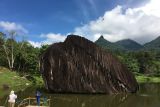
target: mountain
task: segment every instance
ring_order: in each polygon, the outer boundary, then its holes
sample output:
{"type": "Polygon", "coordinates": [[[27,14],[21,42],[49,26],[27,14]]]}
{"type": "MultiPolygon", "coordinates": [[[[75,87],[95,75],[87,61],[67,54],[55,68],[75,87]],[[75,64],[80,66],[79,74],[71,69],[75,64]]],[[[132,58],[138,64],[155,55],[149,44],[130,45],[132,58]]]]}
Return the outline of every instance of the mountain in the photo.
{"type": "Polygon", "coordinates": [[[132,51],[147,50],[151,50],[160,51],[160,36],[156,38],[157,39],[150,41],[152,42],[145,43],[147,44],[142,45],[133,40],[129,39],[126,39],[115,42],[111,42],[103,38],[105,37],[101,36],[96,42],[95,40],[95,43],[103,48],[108,49],[112,51],[117,51],[115,50],[122,51],[132,51]]]}
{"type": "Polygon", "coordinates": [[[142,49],[144,47],[142,45],[130,39],[126,39],[122,40],[115,42],[115,44],[121,46],[127,50],[132,51],[134,51],[142,49]]]}
{"type": "Polygon", "coordinates": [[[100,37],[97,41],[94,42],[101,47],[103,47],[103,48],[115,51],[116,50],[126,50],[121,46],[116,44],[109,41],[103,38],[105,37],[101,36],[100,37]]]}
{"type": "Polygon", "coordinates": [[[160,36],[150,42],[146,43],[147,44],[144,44],[145,49],[149,49],[160,50],[160,36]]]}

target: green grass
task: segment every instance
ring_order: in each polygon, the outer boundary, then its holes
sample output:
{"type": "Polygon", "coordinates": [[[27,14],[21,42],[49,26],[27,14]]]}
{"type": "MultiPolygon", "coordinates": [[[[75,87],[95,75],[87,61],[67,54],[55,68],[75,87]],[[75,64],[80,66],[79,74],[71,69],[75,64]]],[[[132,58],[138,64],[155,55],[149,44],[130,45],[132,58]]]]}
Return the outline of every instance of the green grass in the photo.
{"type": "Polygon", "coordinates": [[[143,75],[139,75],[137,76],[136,77],[136,78],[139,84],[140,83],[160,83],[160,77],[148,76],[143,75]]]}
{"type": "Polygon", "coordinates": [[[26,78],[22,77],[19,76],[16,72],[8,70],[8,69],[0,67],[0,97],[5,96],[3,95],[7,94],[12,90],[17,91],[25,89],[25,88],[30,86],[32,83],[33,82],[28,81],[26,78]],[[9,88],[6,92],[6,89],[3,89],[3,85],[5,85],[9,86],[9,88]]]}

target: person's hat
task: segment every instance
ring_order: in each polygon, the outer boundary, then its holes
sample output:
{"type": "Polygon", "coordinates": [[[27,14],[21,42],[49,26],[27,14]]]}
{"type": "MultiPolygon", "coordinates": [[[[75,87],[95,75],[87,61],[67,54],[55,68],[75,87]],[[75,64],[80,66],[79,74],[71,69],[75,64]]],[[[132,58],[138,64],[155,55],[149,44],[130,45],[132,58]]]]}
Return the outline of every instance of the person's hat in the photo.
{"type": "Polygon", "coordinates": [[[14,93],[13,89],[10,93],[10,94],[14,94],[14,93]]]}

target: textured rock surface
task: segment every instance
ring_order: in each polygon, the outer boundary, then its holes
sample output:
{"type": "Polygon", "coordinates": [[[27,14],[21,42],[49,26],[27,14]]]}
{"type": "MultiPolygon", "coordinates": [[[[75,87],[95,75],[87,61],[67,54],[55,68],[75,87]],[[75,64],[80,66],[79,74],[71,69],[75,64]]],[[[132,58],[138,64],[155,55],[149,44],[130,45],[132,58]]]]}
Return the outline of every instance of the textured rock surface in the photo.
{"type": "Polygon", "coordinates": [[[71,35],[69,35],[66,40],[62,43],[56,43],[50,46],[46,51],[41,57],[40,66],[40,71],[42,74],[47,89],[51,92],[63,92],[84,93],[107,93],[112,94],[110,93],[131,92],[136,92],[138,89],[138,85],[133,74],[129,71],[127,69],[124,65],[119,62],[117,58],[116,58],[111,54],[105,51],[92,42],[82,37],[71,35]]]}

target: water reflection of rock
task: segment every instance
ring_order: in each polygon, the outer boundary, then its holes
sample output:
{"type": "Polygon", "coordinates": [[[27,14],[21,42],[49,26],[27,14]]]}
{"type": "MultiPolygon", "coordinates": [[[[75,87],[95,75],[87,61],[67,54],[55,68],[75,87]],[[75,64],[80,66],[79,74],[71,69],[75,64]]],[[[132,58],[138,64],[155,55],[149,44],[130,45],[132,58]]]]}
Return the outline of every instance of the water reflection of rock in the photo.
{"type": "Polygon", "coordinates": [[[124,105],[131,95],[127,94],[119,94],[115,95],[73,95],[67,96],[69,95],[56,96],[52,99],[54,99],[53,105],[55,106],[53,107],[76,107],[74,106],[79,107],[125,107],[122,105],[124,105]]]}
{"type": "Polygon", "coordinates": [[[156,105],[160,104],[158,99],[154,96],[142,96],[134,94],[120,94],[116,95],[60,95],[62,96],[57,95],[56,97],[56,94],[53,98],[52,106],[55,107],[159,107],[156,105]]]}

